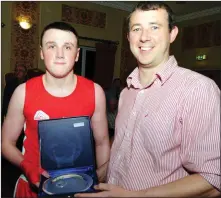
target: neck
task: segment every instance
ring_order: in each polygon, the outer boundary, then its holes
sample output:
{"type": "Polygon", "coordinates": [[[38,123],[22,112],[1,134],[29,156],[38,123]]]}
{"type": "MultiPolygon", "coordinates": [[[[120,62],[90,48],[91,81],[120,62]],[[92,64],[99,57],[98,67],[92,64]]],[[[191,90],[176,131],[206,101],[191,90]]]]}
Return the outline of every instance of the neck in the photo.
{"type": "Polygon", "coordinates": [[[59,97],[62,97],[70,95],[74,90],[76,86],[77,77],[71,72],[66,76],[63,78],[56,78],[52,76],[47,72],[46,73],[43,77],[43,83],[45,87],[45,88],[51,95],[59,97]]]}
{"type": "Polygon", "coordinates": [[[140,82],[143,87],[148,85],[153,82],[153,81],[156,77],[156,73],[160,71],[163,67],[166,62],[168,61],[169,57],[167,59],[158,65],[156,66],[150,66],[146,67],[141,65],[139,65],[139,76],[140,82]]]}
{"type": "Polygon", "coordinates": [[[146,86],[151,83],[154,79],[156,73],[155,71],[150,69],[151,68],[145,68],[139,67],[139,76],[140,82],[143,87],[146,86]]]}

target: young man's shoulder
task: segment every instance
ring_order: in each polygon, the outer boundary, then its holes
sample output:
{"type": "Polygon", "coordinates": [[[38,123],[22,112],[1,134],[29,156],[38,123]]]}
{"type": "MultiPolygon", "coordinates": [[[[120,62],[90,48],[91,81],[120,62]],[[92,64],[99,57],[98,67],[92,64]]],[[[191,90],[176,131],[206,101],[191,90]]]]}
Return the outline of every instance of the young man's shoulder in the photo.
{"type": "Polygon", "coordinates": [[[87,78],[82,76],[76,75],[79,82],[82,83],[89,84],[93,84],[95,83],[91,80],[87,78]]]}
{"type": "Polygon", "coordinates": [[[26,81],[26,83],[31,83],[40,82],[42,79],[42,75],[39,75],[41,76],[33,77],[31,78],[26,81]]]}

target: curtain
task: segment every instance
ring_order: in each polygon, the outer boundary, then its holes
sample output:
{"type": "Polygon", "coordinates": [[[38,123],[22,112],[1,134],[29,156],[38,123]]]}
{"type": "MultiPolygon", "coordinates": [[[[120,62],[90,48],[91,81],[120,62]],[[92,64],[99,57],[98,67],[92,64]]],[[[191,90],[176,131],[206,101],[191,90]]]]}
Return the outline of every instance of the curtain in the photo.
{"type": "Polygon", "coordinates": [[[112,82],[114,70],[115,60],[115,55],[117,48],[117,46],[113,44],[103,43],[96,43],[96,61],[95,68],[94,81],[100,85],[105,89],[110,87],[112,82]]]}

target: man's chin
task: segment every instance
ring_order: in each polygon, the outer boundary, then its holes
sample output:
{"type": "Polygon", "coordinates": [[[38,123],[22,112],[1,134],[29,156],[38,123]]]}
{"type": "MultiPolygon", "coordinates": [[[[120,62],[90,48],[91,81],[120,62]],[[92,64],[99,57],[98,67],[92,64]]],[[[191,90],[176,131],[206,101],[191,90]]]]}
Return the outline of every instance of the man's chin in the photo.
{"type": "Polygon", "coordinates": [[[60,73],[59,74],[53,73],[51,73],[51,74],[54,78],[61,79],[67,76],[68,76],[69,73],[62,73],[64,74],[60,73]]]}
{"type": "Polygon", "coordinates": [[[138,65],[141,67],[151,67],[152,63],[152,62],[148,60],[149,61],[145,60],[140,60],[139,62],[138,60],[138,65]]]}

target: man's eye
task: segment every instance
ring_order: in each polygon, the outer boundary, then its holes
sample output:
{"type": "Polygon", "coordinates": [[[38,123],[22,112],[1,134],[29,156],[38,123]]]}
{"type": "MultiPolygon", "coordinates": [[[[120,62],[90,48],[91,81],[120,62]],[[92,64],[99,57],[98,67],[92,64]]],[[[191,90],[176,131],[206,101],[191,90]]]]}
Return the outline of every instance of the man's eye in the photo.
{"type": "Polygon", "coordinates": [[[154,30],[156,30],[160,27],[156,26],[152,26],[153,31],[154,30]]]}
{"type": "Polygon", "coordinates": [[[56,48],[55,47],[54,45],[51,45],[47,48],[52,49],[56,48]]]}
{"type": "Polygon", "coordinates": [[[68,50],[70,50],[72,48],[69,46],[64,47],[68,50]]]}
{"type": "Polygon", "coordinates": [[[132,30],[135,31],[135,32],[140,30],[140,28],[136,28],[132,30]]]}

